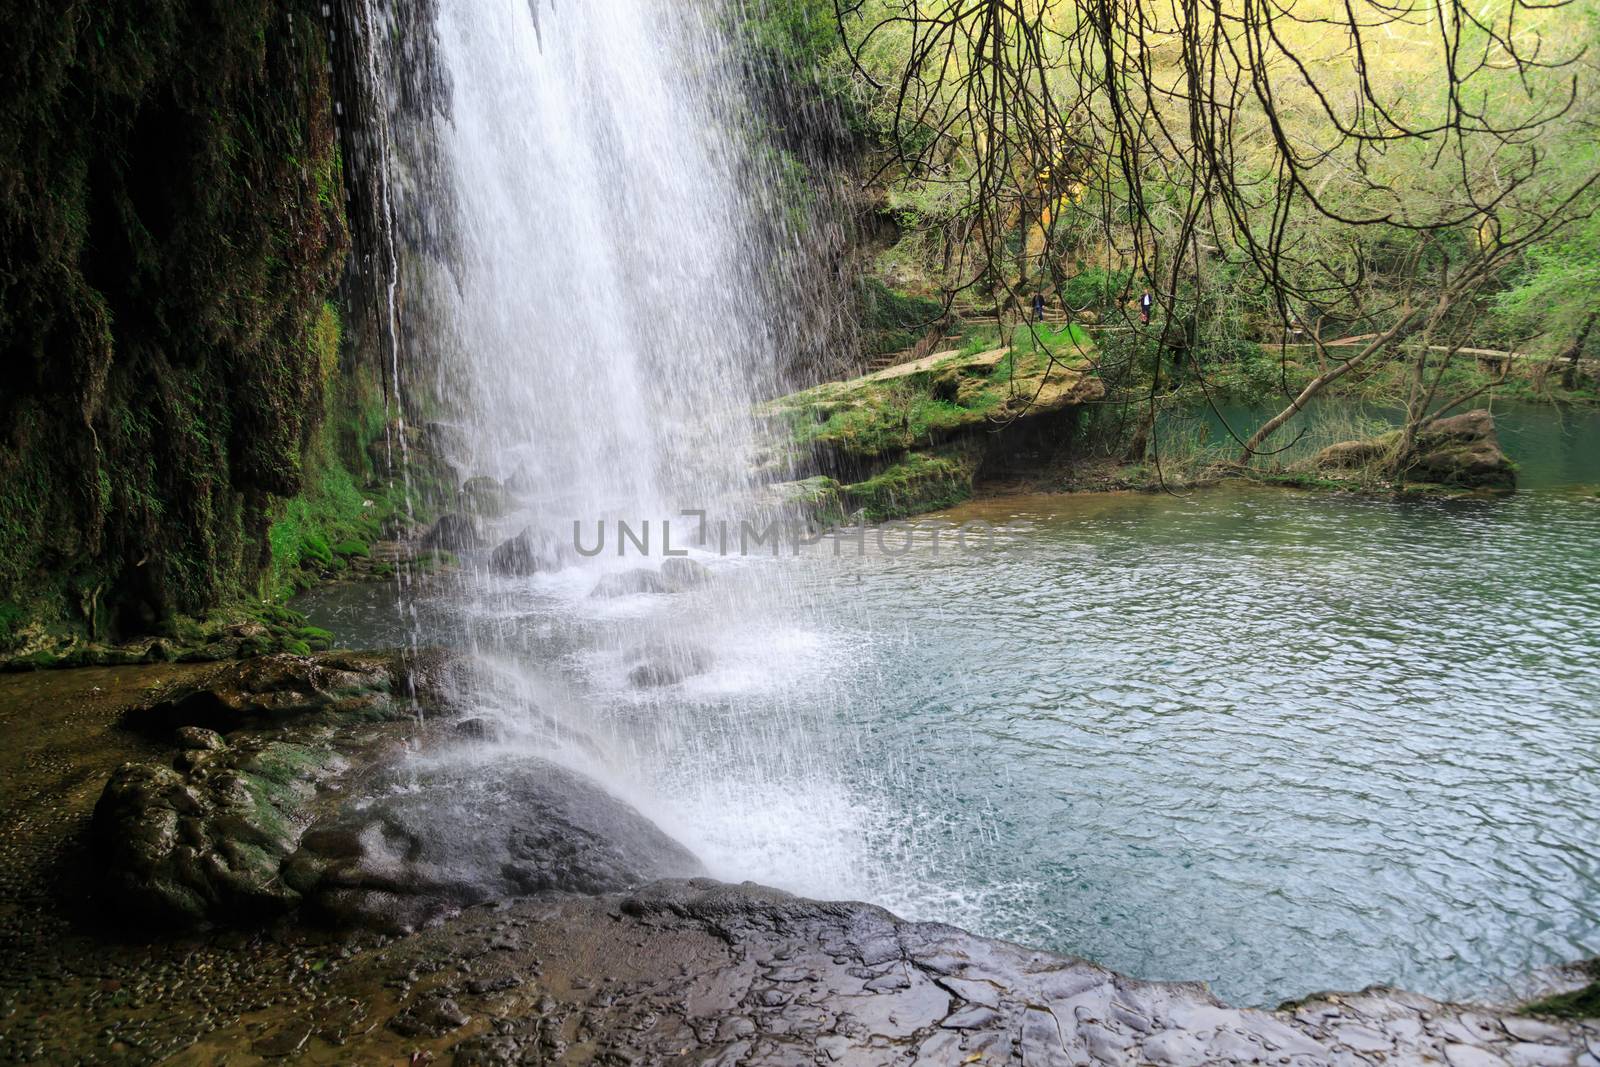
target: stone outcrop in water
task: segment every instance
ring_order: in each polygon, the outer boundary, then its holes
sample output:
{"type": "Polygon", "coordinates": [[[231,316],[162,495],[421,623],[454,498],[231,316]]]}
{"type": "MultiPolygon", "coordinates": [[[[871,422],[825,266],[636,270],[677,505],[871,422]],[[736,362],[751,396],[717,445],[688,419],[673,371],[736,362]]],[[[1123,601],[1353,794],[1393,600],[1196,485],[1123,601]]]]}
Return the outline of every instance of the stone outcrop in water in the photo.
{"type": "Polygon", "coordinates": [[[644,594],[667,594],[675,591],[675,585],[659,571],[647,568],[636,568],[605,576],[600,579],[591,593],[594,598],[607,599],[644,594]]]}
{"type": "Polygon", "coordinates": [[[827,383],[770,403],[764,411],[777,438],[770,466],[802,481],[783,483],[775,489],[775,504],[797,504],[826,523],[860,511],[871,522],[949,506],[970,497],[974,482],[986,466],[1004,465],[1016,450],[1052,450],[1069,441],[1078,407],[1104,397],[1104,385],[1092,370],[1092,342],[1075,332],[1064,336],[1054,354],[1022,346],[979,353],[942,352],[845,382],[827,383]]]}
{"type": "Polygon", "coordinates": [[[425,549],[440,549],[453,552],[477,549],[483,544],[476,520],[469,516],[456,513],[449,513],[439,518],[420,540],[421,547],[425,549]]]}
{"type": "Polygon", "coordinates": [[[670,557],[663,560],[660,570],[663,576],[679,589],[689,589],[709,584],[713,578],[711,570],[704,564],[694,559],[686,557],[670,557]]]}
{"type": "Polygon", "coordinates": [[[576,554],[571,545],[546,531],[529,528],[499,545],[492,553],[490,563],[495,573],[509,577],[526,577],[534,574],[559,570],[573,562],[576,554]]]}
{"type": "Polygon", "coordinates": [[[706,673],[714,663],[714,657],[708,649],[692,642],[655,642],[632,650],[628,658],[633,665],[628,674],[630,683],[637,689],[650,689],[679,684],[689,678],[706,673]]]}
{"type": "Polygon", "coordinates": [[[1481,409],[1438,420],[1419,432],[1410,456],[1396,462],[1394,455],[1402,437],[1397,430],[1365,441],[1342,442],[1325,448],[1312,461],[1315,468],[1336,472],[1359,471],[1381,465],[1399,470],[1407,484],[1445,487],[1454,489],[1508,491],[1516,487],[1516,468],[1500,448],[1492,413],[1481,409]]]}
{"type": "Polygon", "coordinates": [[[712,580],[711,570],[703,564],[688,557],[671,557],[664,560],[658,569],[641,567],[602,576],[590,595],[597,598],[609,598],[645,594],[670,594],[706,585],[712,580]]]}

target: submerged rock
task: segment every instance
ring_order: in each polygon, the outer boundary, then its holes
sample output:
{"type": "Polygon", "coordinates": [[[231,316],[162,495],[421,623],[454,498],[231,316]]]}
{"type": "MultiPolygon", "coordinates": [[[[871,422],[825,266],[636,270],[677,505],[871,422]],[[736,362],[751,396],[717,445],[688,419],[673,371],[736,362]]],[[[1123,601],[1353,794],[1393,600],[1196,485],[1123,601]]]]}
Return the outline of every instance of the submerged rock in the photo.
{"type": "Polygon", "coordinates": [[[466,515],[451,513],[441,517],[422,538],[420,544],[424,549],[437,549],[455,552],[473,550],[483,546],[483,540],[479,532],[476,520],[466,515]]]}
{"type": "Polygon", "coordinates": [[[706,565],[689,557],[671,557],[664,560],[661,566],[661,574],[667,581],[680,588],[691,588],[708,584],[712,579],[712,573],[706,565]]]}
{"type": "Polygon", "coordinates": [[[508,498],[505,486],[490,476],[476,476],[463,483],[460,493],[462,503],[467,513],[492,519],[497,518],[504,514],[508,506],[508,498]]]}
{"type": "Polygon", "coordinates": [[[711,571],[702,563],[686,557],[669,557],[662,562],[659,571],[641,567],[602,577],[592,592],[591,597],[610,598],[643,594],[667,594],[704,585],[712,581],[711,571]]]}
{"type": "Polygon", "coordinates": [[[501,732],[499,728],[492,720],[476,716],[458,721],[454,726],[454,730],[457,735],[473,740],[484,741],[497,739],[501,732]]]}
{"type": "MultiPolygon", "coordinates": [[[[1480,409],[1436,421],[1419,433],[1410,456],[1398,465],[1406,482],[1465,489],[1485,489],[1507,491],[1515,488],[1517,470],[1499,446],[1492,413],[1480,409]]],[[[1313,466],[1324,470],[1351,471],[1389,462],[1400,442],[1401,434],[1397,430],[1368,440],[1343,442],[1325,448],[1312,460],[1313,466]]]]}
{"type": "Polygon", "coordinates": [[[590,595],[595,598],[615,598],[632,595],[649,594],[666,594],[674,591],[674,585],[660,572],[645,568],[637,568],[623,572],[606,575],[601,578],[590,595]]]}
{"type": "Polygon", "coordinates": [[[526,495],[536,492],[539,483],[530,470],[525,464],[518,466],[516,470],[506,478],[503,484],[505,489],[511,494],[526,495]]]}
{"type": "Polygon", "coordinates": [[[506,576],[525,577],[538,573],[560,570],[572,563],[576,553],[570,545],[548,532],[528,528],[496,548],[491,556],[491,566],[496,573],[506,576]]]}
{"type": "Polygon", "coordinates": [[[533,756],[488,765],[471,763],[420,770],[396,767],[374,786],[378,799],[357,801],[307,834],[296,864],[299,880],[316,879],[314,898],[319,914],[341,925],[363,925],[390,931],[414,929],[469,905],[553,890],[594,894],[619,890],[662,878],[702,874],[698,860],[636,810],[580,774],[533,756]]]}
{"type": "Polygon", "coordinates": [[[635,664],[629,671],[629,681],[636,688],[644,689],[668,686],[680,683],[688,678],[705,673],[711,668],[714,658],[708,649],[695,644],[655,643],[635,649],[630,658],[635,664]]]}

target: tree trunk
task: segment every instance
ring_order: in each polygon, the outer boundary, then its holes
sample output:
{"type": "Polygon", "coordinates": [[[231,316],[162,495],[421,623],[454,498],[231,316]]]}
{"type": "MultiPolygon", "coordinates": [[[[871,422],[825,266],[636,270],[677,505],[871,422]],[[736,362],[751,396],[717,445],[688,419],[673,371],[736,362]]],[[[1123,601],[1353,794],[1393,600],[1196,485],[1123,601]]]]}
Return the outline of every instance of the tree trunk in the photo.
{"type": "Polygon", "coordinates": [[[1125,462],[1136,464],[1142,463],[1148,450],[1150,437],[1155,421],[1155,405],[1150,403],[1142,415],[1124,456],[1125,462]]]}
{"type": "Polygon", "coordinates": [[[1582,352],[1595,325],[1600,316],[1600,310],[1590,313],[1577,336],[1560,357],[1568,362],[1563,370],[1562,381],[1563,388],[1570,390],[1576,388],[1578,371],[1582,352]]]}
{"type": "Polygon", "coordinates": [[[1238,462],[1247,465],[1268,437],[1301,410],[1328,385],[1363,363],[1389,344],[1403,339],[1417,329],[1415,312],[1408,311],[1398,322],[1382,335],[1372,341],[1360,352],[1346,361],[1318,375],[1294,398],[1286,408],[1263,425],[1246,443],[1238,462]]]}

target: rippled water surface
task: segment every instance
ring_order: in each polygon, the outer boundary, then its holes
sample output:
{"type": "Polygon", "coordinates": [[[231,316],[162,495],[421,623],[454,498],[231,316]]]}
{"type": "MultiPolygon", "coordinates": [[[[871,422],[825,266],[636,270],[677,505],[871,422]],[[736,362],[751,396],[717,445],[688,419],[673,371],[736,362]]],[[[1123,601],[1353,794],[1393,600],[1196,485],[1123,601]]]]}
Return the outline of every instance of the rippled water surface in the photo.
{"type": "MultiPolygon", "coordinates": [[[[681,620],[708,616],[666,596],[595,602],[590,575],[543,578],[507,595],[469,634],[472,644],[550,664],[555,682],[529,699],[568,706],[617,787],[703,856],[719,877],[757,879],[811,894],[867,897],[901,912],[1086,956],[1141,978],[1207,979],[1229,1001],[1266,1004],[1314,990],[1390,982],[1438,995],[1483,992],[1531,967],[1600,951],[1600,497],[1571,483],[1600,478],[1600,424],[1592,417],[1566,428],[1509,420],[1530,489],[1508,500],[1410,503],[1265,490],[1008,499],[969,507],[929,522],[983,520],[997,528],[992,548],[977,552],[880,556],[768,561],[709,560],[727,589],[753,566],[785,566],[809,593],[729,632],[696,635],[716,650],[713,670],[683,685],[643,695],[627,688],[619,652],[636,634],[674,635],[681,620]]],[[[329,597],[311,605],[318,620],[350,633],[379,636],[384,609],[329,597]]]]}
{"type": "MultiPolygon", "coordinates": [[[[858,594],[887,625],[867,656],[875,671],[856,706],[884,760],[896,762],[905,803],[946,828],[919,856],[921,885],[972,887],[983,904],[952,917],[997,934],[1070,950],[1142,977],[1209,978],[1224,997],[1248,1003],[1384,980],[1434,992],[1472,992],[1529,966],[1600,951],[1600,503],[1529,495],[1508,502],[1410,505],[1268,492],[1214,492],[1183,500],[1155,497],[1012,501],[959,512],[1003,524],[994,555],[982,561],[908,559],[864,569],[858,594]]],[[[909,894],[901,909],[938,914],[909,894]]]]}

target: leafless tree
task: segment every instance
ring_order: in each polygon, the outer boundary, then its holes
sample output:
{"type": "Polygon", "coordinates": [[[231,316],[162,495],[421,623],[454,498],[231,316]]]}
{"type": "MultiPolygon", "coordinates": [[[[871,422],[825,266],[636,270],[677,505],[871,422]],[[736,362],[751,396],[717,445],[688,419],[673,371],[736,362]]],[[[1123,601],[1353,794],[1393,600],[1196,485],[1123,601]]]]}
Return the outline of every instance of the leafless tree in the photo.
{"type": "Polygon", "coordinates": [[[1096,221],[1100,238],[1158,300],[1157,350],[1178,346],[1203,378],[1193,347],[1181,344],[1180,294],[1200,287],[1207,257],[1225,252],[1258,280],[1284,330],[1305,325],[1307,307],[1358,307],[1385,325],[1352,356],[1340,356],[1310,330],[1323,371],[1290,397],[1284,410],[1240,442],[1244,462],[1327,385],[1444,321],[1454,307],[1492,282],[1516,256],[1568,223],[1594,175],[1564,190],[1550,187],[1541,135],[1570,109],[1580,88],[1572,66],[1581,48],[1554,49],[1531,24],[1572,0],[1346,0],[1317,4],[1262,0],[833,0],[842,38],[858,73],[891,101],[883,171],[935,188],[948,185],[963,209],[946,220],[949,301],[986,286],[1000,305],[1022,306],[1027,291],[1059,281],[1075,239],[1058,207],[1071,201],[1096,221]],[[1439,91],[1427,106],[1401,106],[1379,71],[1386,34],[1432,28],[1428,83],[1439,91]],[[1379,233],[1409,259],[1385,309],[1375,307],[1370,265],[1358,246],[1379,233]],[[1403,156],[1448,179],[1449,195],[1419,203],[1393,164],[1403,156]],[[872,59],[879,42],[893,35],[907,42],[892,83],[872,59]],[[1492,78],[1521,88],[1513,101],[1496,107],[1480,87],[1492,78]],[[1477,247],[1442,261],[1446,234],[1477,234],[1477,247]],[[1308,220],[1332,235],[1327,242],[1303,241],[1308,220]]]}

